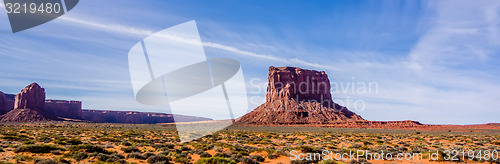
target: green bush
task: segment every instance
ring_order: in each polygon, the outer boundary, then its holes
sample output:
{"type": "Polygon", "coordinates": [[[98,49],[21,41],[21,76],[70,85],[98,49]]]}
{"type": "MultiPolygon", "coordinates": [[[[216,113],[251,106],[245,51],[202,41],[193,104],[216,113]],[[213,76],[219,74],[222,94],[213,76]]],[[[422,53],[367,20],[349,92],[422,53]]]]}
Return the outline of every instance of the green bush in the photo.
{"type": "Polygon", "coordinates": [[[109,155],[107,154],[100,153],[97,155],[98,159],[99,160],[105,162],[115,162],[124,163],[126,162],[122,159],[126,157],[121,156],[123,155],[117,154],[111,154],[109,155]]]}
{"type": "Polygon", "coordinates": [[[259,164],[259,162],[255,161],[255,160],[248,157],[246,158],[242,158],[242,161],[240,161],[244,164],[259,164]]]}
{"type": "Polygon", "coordinates": [[[147,160],[148,163],[153,164],[160,163],[169,164],[171,159],[168,157],[157,155],[152,155],[154,156],[150,156],[147,160]]]}
{"type": "Polygon", "coordinates": [[[250,158],[255,160],[259,162],[264,162],[265,161],[265,157],[264,159],[261,155],[254,155],[250,156],[250,158]]]}
{"type": "Polygon", "coordinates": [[[228,158],[232,156],[231,155],[226,153],[219,153],[221,152],[217,153],[213,156],[216,157],[228,158]]]}
{"type": "Polygon", "coordinates": [[[73,159],[77,160],[75,161],[80,161],[85,159],[89,157],[88,156],[87,153],[81,152],[75,152],[77,153],[73,154],[73,159]]]}
{"type": "Polygon", "coordinates": [[[188,164],[192,163],[191,162],[191,159],[190,158],[182,157],[178,157],[180,158],[175,158],[175,163],[188,164]]]}
{"type": "Polygon", "coordinates": [[[57,164],[57,162],[51,159],[39,159],[41,160],[37,160],[36,159],[35,164],[57,164]]]}
{"type": "Polygon", "coordinates": [[[151,156],[157,155],[151,152],[146,152],[148,153],[144,153],[143,155],[145,159],[149,158],[151,156]]]}
{"type": "Polygon", "coordinates": [[[321,151],[316,148],[307,146],[301,146],[294,148],[297,149],[304,153],[321,153],[321,151]]]}
{"type": "Polygon", "coordinates": [[[135,147],[134,147],[124,147],[120,149],[126,153],[139,152],[141,151],[137,148],[135,147]]]}
{"type": "Polygon", "coordinates": [[[79,145],[83,143],[80,139],[76,138],[75,138],[68,140],[67,143],[73,145],[79,145]]]}
{"type": "Polygon", "coordinates": [[[40,153],[49,153],[54,150],[64,150],[66,149],[57,146],[51,145],[47,145],[41,144],[43,145],[28,145],[19,147],[14,150],[15,153],[23,152],[40,153]]]}
{"type": "Polygon", "coordinates": [[[121,143],[123,144],[121,145],[127,146],[131,146],[133,145],[129,142],[125,141],[121,143]]]}
{"type": "Polygon", "coordinates": [[[207,158],[212,157],[212,155],[206,152],[202,152],[200,155],[201,158],[207,158]]]}
{"type": "Polygon", "coordinates": [[[97,153],[110,154],[112,153],[108,151],[103,148],[103,147],[95,145],[87,144],[83,144],[85,145],[74,145],[69,148],[69,151],[74,152],[81,150],[83,150],[88,153],[97,153]]]}
{"type": "Polygon", "coordinates": [[[7,133],[2,135],[5,135],[0,138],[3,139],[11,141],[28,141],[32,140],[32,138],[26,135],[20,134],[7,133]]]}
{"type": "Polygon", "coordinates": [[[142,159],[146,159],[141,153],[135,152],[133,152],[129,154],[128,153],[127,158],[129,158],[142,159]]]}
{"type": "Polygon", "coordinates": [[[194,164],[238,164],[235,161],[227,158],[217,157],[211,157],[209,158],[202,158],[195,162],[197,163],[194,164]]]}

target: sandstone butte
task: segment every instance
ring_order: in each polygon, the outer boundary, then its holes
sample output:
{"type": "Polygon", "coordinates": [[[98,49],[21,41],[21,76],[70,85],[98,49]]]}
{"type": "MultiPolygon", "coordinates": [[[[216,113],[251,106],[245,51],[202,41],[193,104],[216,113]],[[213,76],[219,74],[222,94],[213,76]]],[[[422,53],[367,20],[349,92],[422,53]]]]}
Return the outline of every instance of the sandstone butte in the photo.
{"type": "Polygon", "coordinates": [[[19,94],[15,95],[0,93],[0,122],[29,122],[52,121],[70,121],[87,122],[110,123],[152,124],[161,123],[170,123],[174,122],[174,116],[178,122],[205,121],[212,120],[208,118],[187,116],[174,114],[157,113],[147,112],[123,111],[99,110],[91,110],[87,109],[83,110],[81,101],[53,100],[46,100],[46,96],[45,89],[40,86],[36,83],[33,83],[22,89],[19,94]]]}
{"type": "Polygon", "coordinates": [[[330,82],[327,74],[323,71],[308,70],[295,67],[271,67],[269,68],[268,81],[268,85],[266,97],[266,102],[247,114],[238,119],[235,124],[237,126],[313,126],[343,128],[377,128],[400,129],[429,129],[427,130],[448,128],[457,129],[463,129],[480,127],[488,129],[499,129],[500,127],[496,124],[490,124],[466,126],[425,125],[418,122],[409,120],[401,121],[369,121],[364,119],[359,115],[336,103],[332,100],[332,96],[330,92],[330,82]]]}
{"type": "Polygon", "coordinates": [[[45,90],[36,83],[32,83],[25,88],[18,94],[16,95],[15,100],[14,109],[1,116],[0,117],[0,122],[31,122],[46,121],[50,121],[57,120],[57,118],[47,114],[45,111],[45,90]]]}

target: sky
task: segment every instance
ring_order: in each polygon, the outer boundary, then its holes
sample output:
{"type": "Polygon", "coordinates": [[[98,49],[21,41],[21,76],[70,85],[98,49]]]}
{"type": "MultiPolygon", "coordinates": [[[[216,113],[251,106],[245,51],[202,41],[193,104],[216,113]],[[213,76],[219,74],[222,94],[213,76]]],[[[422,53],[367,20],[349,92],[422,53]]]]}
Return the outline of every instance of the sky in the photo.
{"type": "MultiPolygon", "coordinates": [[[[368,120],[414,120],[430,124],[474,124],[499,122],[500,90],[500,1],[465,1],[461,0],[425,1],[402,0],[370,1],[347,0],[343,1],[314,1],[276,0],[272,1],[258,0],[231,1],[227,0],[200,1],[184,0],[155,1],[110,0],[84,0],[63,16],[42,25],[17,33],[12,33],[6,12],[0,12],[0,91],[13,94],[17,93],[28,84],[36,82],[46,89],[48,99],[81,100],[85,109],[102,109],[168,112],[164,107],[144,105],[135,101],[128,65],[128,51],[144,38],[164,29],[192,20],[196,21],[206,56],[231,58],[240,61],[246,84],[250,110],[265,102],[268,70],[269,66],[291,66],[324,71],[329,75],[332,87],[332,96],[335,102],[345,106],[368,120]]],[[[0,8],[5,8],[2,2],[0,8]]]]}

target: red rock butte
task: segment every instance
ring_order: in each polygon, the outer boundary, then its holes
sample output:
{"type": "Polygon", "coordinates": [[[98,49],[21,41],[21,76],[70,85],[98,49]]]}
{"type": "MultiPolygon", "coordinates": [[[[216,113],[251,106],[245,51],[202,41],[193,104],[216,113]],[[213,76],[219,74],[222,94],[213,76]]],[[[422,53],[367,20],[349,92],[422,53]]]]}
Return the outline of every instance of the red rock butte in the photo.
{"type": "Polygon", "coordinates": [[[310,70],[293,67],[270,67],[268,77],[268,85],[266,97],[266,102],[238,120],[236,125],[295,125],[300,124],[304,125],[329,124],[337,122],[356,121],[365,121],[362,117],[333,101],[330,91],[330,82],[327,74],[323,71],[310,70]]]}
{"type": "Polygon", "coordinates": [[[247,114],[238,119],[235,124],[237,126],[273,126],[277,125],[294,126],[316,126],[346,128],[407,128],[418,127],[423,124],[415,121],[368,121],[364,119],[359,115],[336,103],[332,100],[332,96],[330,92],[330,81],[327,74],[323,71],[308,70],[295,67],[271,67],[269,68],[268,81],[268,85],[266,97],[266,102],[247,114]]]}

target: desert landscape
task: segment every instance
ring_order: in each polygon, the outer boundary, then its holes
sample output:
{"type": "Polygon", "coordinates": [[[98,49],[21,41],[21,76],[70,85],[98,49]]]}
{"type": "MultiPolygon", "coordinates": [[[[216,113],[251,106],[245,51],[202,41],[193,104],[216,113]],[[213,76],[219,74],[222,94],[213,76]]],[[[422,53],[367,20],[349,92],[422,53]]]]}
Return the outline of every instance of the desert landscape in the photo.
{"type": "Polygon", "coordinates": [[[334,128],[310,127],[285,127],[281,126],[255,127],[231,127],[205,137],[190,142],[180,143],[175,132],[175,126],[171,124],[119,124],[97,123],[49,122],[45,123],[7,123],[0,126],[1,134],[0,138],[1,148],[0,157],[1,163],[198,163],[317,163],[451,163],[462,162],[471,163],[478,162],[496,163],[500,162],[495,156],[499,152],[500,140],[500,130],[470,129],[474,132],[398,130],[380,129],[334,128]],[[312,159],[292,160],[298,153],[322,153],[326,151],[333,153],[347,153],[359,150],[371,152],[382,152],[396,154],[402,153],[406,154],[422,153],[422,159],[406,160],[391,159],[367,160],[363,157],[356,160],[336,160],[334,156],[327,160],[312,159]],[[458,151],[460,158],[454,159],[445,159],[446,155],[445,150],[458,151]],[[428,161],[430,153],[440,151],[439,158],[428,161]],[[464,154],[465,160],[461,159],[464,154]]]}
{"type": "MultiPolygon", "coordinates": [[[[194,126],[221,121],[203,117],[181,116],[183,122],[174,122],[172,114],[81,109],[81,101],[45,100],[45,89],[35,83],[29,85],[16,95],[0,94],[0,111],[4,112],[0,119],[0,163],[183,163],[209,164],[230,163],[252,164],[257,163],[432,163],[480,162],[499,163],[498,154],[500,150],[500,124],[495,123],[474,125],[431,125],[409,120],[401,121],[370,121],[334,102],[330,90],[330,81],[325,72],[291,67],[269,67],[267,101],[251,112],[235,120],[234,124],[215,133],[182,143],[177,133],[176,124],[189,124],[194,126]]],[[[199,132],[193,131],[187,135],[200,136],[199,132]]]]}

